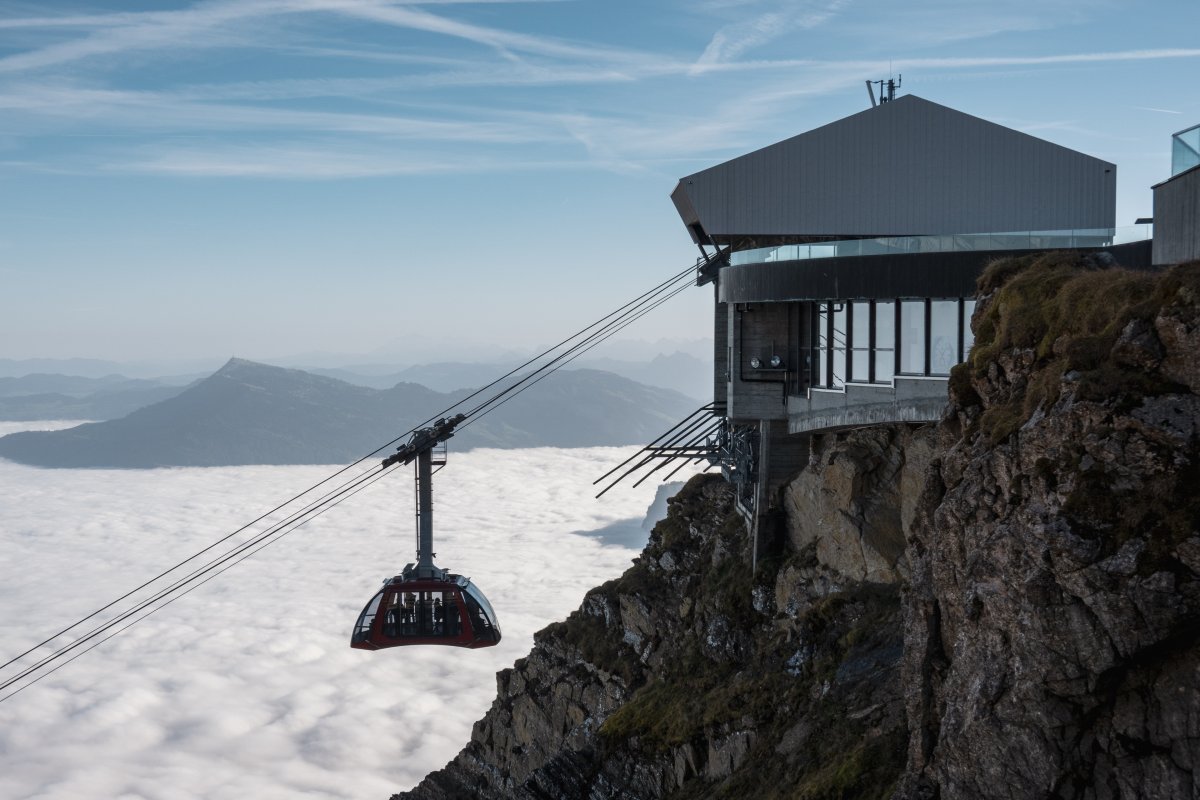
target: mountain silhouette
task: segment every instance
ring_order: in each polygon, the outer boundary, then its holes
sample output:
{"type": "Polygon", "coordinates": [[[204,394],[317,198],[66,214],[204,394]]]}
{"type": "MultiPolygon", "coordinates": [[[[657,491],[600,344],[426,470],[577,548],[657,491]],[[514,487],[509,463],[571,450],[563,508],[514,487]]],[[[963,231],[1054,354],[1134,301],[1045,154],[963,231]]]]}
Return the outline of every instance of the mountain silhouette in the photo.
{"type": "MultiPolygon", "coordinates": [[[[382,391],[298,370],[275,367],[235,358],[211,375],[170,398],[136,410],[121,418],[57,431],[16,433],[0,438],[0,457],[35,466],[143,468],[166,466],[220,466],[246,464],[344,463],[353,461],[470,395],[468,389],[443,394],[414,383],[401,383],[382,391]]],[[[462,430],[453,440],[455,450],[481,446],[508,448],[540,446],[570,447],[645,443],[695,409],[695,402],[679,393],[646,386],[597,370],[560,370],[462,430]]]]}

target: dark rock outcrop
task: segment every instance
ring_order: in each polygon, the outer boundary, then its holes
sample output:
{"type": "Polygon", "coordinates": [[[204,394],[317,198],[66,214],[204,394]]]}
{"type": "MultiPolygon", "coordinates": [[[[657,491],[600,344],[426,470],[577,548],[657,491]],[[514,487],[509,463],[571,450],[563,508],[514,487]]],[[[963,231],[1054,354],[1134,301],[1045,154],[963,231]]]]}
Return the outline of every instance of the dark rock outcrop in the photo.
{"type": "Polygon", "coordinates": [[[912,571],[906,606],[905,695],[912,727],[909,769],[899,798],[1192,798],[1200,796],[1200,395],[1200,264],[1157,277],[1044,262],[1023,265],[980,300],[974,326],[984,335],[974,361],[956,374],[942,434],[948,438],[922,495],[908,550],[912,571]]]}

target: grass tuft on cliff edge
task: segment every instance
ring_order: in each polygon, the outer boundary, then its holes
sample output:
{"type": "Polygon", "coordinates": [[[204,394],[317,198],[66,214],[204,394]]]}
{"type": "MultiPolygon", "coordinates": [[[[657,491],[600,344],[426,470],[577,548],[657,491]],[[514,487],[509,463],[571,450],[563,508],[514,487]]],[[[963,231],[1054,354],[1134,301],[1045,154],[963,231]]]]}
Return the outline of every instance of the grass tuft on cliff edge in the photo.
{"type": "Polygon", "coordinates": [[[1038,408],[1046,409],[1059,399],[1065,375],[1076,383],[1075,396],[1083,401],[1112,399],[1131,404],[1145,397],[1179,390],[1179,386],[1143,365],[1114,357],[1114,347],[1125,328],[1137,320],[1151,325],[1156,314],[1166,306],[1195,304],[1200,295],[1200,261],[1178,266],[1162,273],[1138,272],[1104,264],[1095,256],[1069,252],[1058,252],[993,261],[977,282],[981,303],[974,320],[975,342],[968,361],[956,367],[951,376],[951,391],[968,405],[978,400],[978,386],[1005,357],[1032,358],[1030,381],[1003,402],[990,404],[978,423],[992,445],[1004,440],[1031,418],[1038,408]]]}

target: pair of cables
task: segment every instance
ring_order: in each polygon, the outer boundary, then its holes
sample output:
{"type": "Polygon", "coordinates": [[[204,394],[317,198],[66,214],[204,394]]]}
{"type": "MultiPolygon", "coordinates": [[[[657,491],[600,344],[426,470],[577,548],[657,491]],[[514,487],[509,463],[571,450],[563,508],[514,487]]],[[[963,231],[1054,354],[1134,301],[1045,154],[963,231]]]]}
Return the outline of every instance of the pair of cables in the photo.
{"type": "Polygon", "coordinates": [[[437,419],[450,416],[493,389],[497,391],[463,412],[465,417],[458,430],[478,421],[687,289],[693,284],[694,265],[676,274],[435,415],[247,523],[4,662],[0,667],[0,703],[5,701],[252,556],[279,541],[385,476],[390,468],[363,464],[437,419]],[[301,506],[242,542],[230,543],[233,539],[297,504],[301,506]],[[112,613],[70,641],[55,647],[54,643],[107,614],[112,613]],[[37,654],[45,648],[54,648],[43,656],[37,654]],[[14,673],[3,678],[4,670],[14,673]],[[20,664],[32,657],[32,663],[20,664]]]}

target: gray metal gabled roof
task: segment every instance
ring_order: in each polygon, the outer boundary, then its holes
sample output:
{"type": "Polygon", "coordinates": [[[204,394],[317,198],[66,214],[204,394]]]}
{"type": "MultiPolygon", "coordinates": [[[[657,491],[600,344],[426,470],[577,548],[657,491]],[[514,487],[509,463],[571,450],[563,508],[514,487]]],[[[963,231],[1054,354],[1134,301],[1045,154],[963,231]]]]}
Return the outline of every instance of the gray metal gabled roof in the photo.
{"type": "Polygon", "coordinates": [[[1115,223],[1116,167],[1112,164],[910,94],[682,178],[671,197],[694,238],[728,242],[742,237],[885,236],[1113,227],[1115,223]]]}

